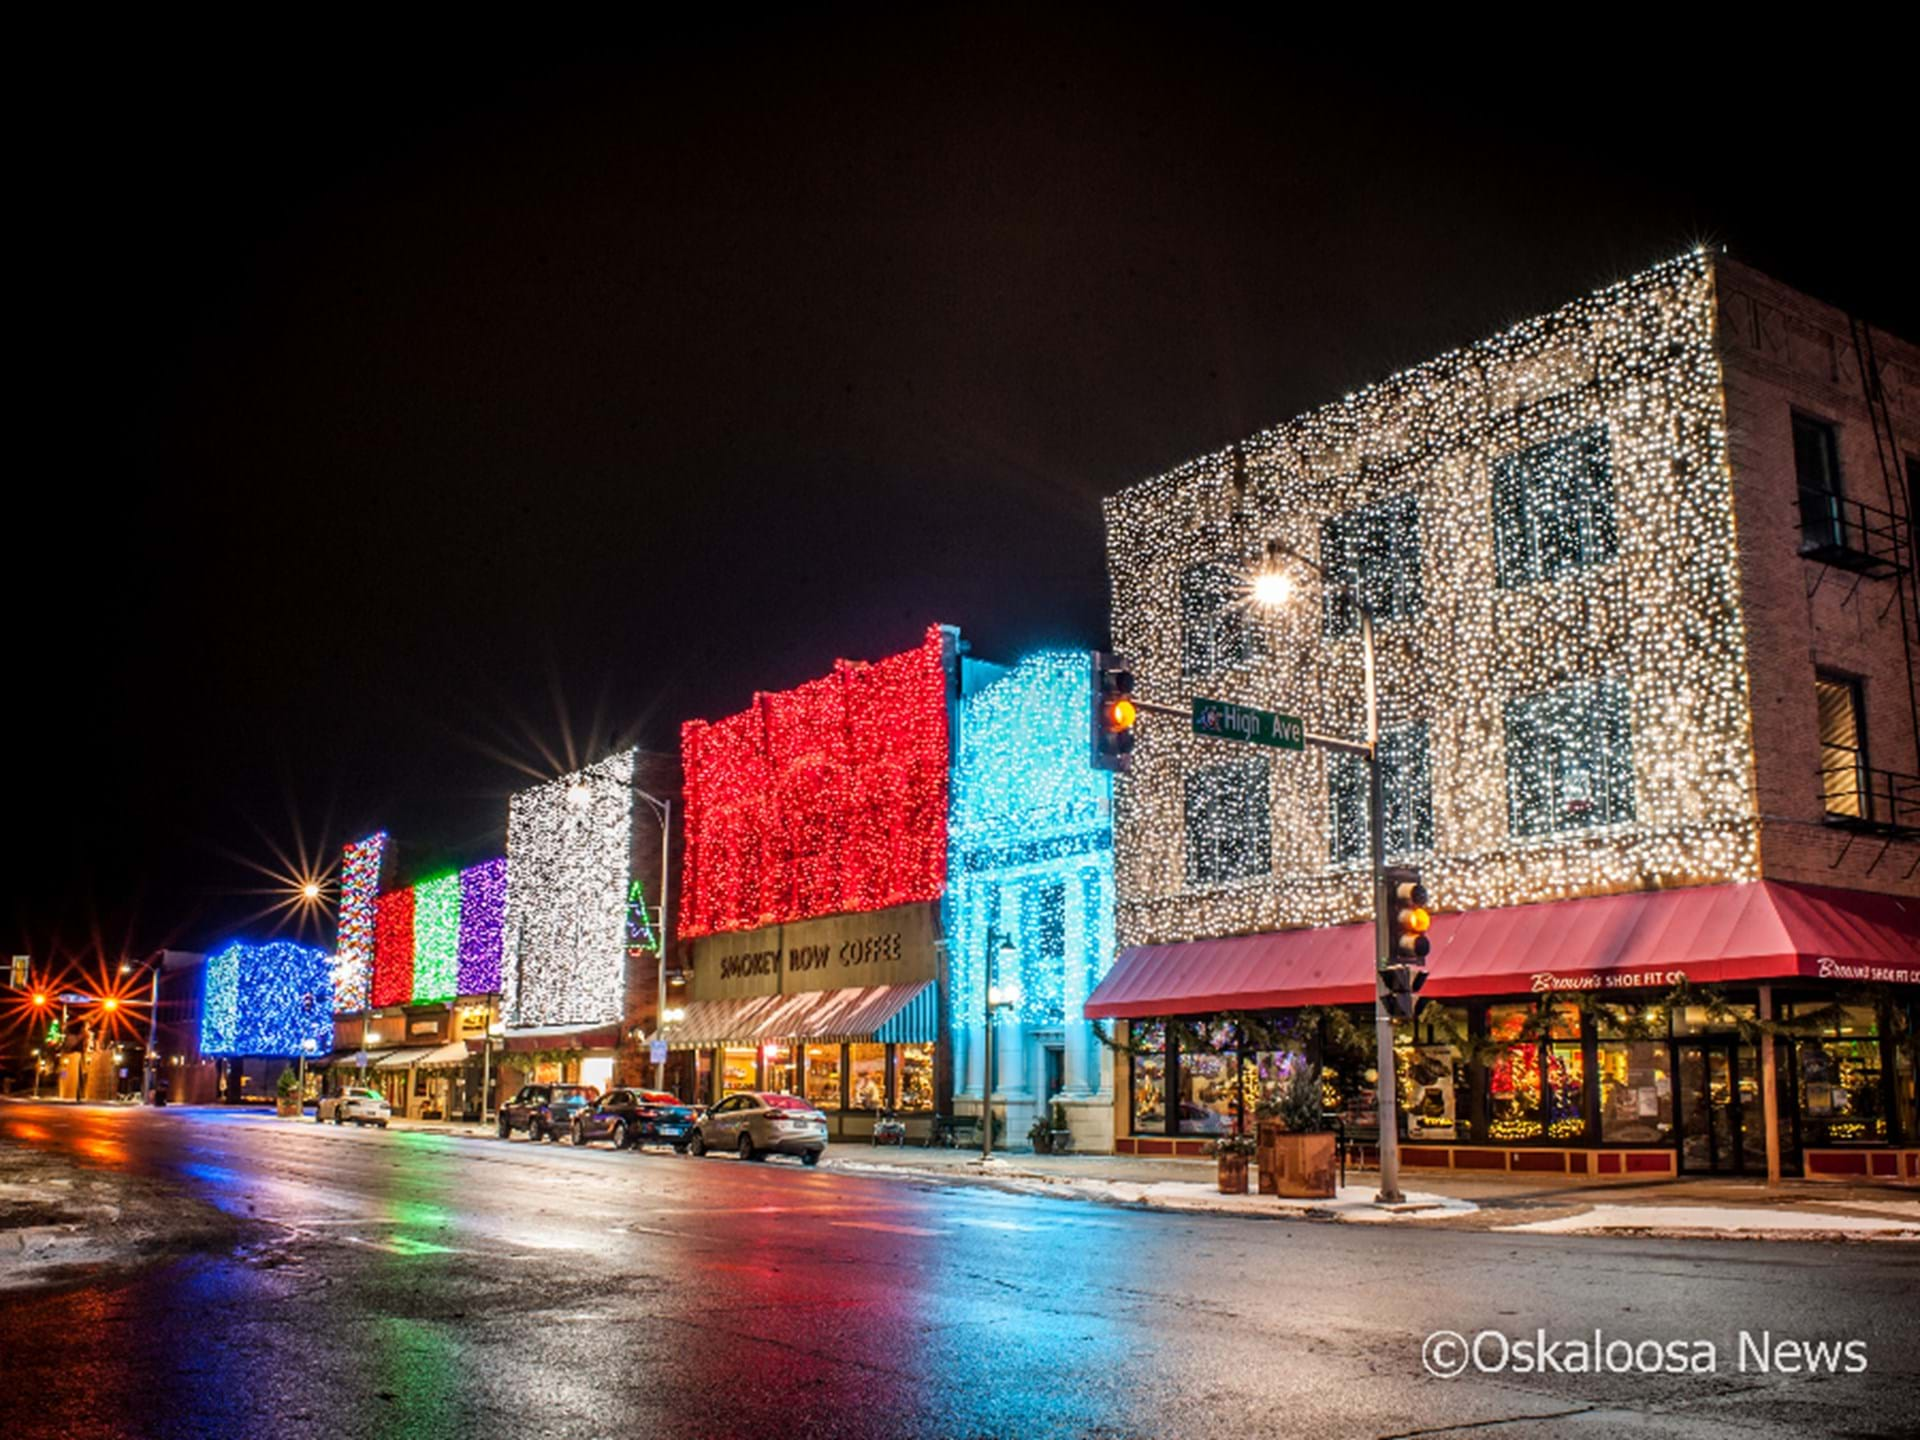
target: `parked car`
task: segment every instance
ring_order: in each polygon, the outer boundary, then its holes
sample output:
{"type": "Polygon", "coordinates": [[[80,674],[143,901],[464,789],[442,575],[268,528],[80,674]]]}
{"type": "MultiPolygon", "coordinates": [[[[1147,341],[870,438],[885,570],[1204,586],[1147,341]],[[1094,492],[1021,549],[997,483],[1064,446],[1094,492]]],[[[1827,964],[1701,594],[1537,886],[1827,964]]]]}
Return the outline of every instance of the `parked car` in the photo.
{"type": "Polygon", "coordinates": [[[386,1129],[392,1114],[390,1104],[380,1090],[364,1087],[347,1087],[337,1094],[322,1097],[316,1105],[316,1123],[325,1123],[330,1120],[338,1126],[349,1122],[359,1125],[373,1124],[386,1129]]]}
{"type": "Polygon", "coordinates": [[[616,1089],[591,1106],[576,1112],[572,1121],[572,1141],[581,1146],[597,1140],[609,1140],[616,1150],[644,1144],[669,1144],[679,1151],[686,1150],[689,1134],[698,1112],[665,1092],[636,1089],[616,1089]]]}
{"type": "Polygon", "coordinates": [[[516,1131],[523,1131],[531,1141],[551,1140],[570,1133],[574,1115],[592,1104],[598,1093],[591,1087],[575,1084],[532,1084],[523,1086],[511,1100],[501,1107],[498,1117],[498,1136],[504,1140],[516,1131]]]}
{"type": "Polygon", "coordinates": [[[721,1151],[736,1153],[746,1160],[761,1161],[769,1154],[797,1155],[808,1167],[817,1164],[827,1145],[827,1117],[806,1099],[786,1094],[750,1092],[726,1096],[699,1118],[688,1138],[688,1148],[695,1157],[721,1151]]]}

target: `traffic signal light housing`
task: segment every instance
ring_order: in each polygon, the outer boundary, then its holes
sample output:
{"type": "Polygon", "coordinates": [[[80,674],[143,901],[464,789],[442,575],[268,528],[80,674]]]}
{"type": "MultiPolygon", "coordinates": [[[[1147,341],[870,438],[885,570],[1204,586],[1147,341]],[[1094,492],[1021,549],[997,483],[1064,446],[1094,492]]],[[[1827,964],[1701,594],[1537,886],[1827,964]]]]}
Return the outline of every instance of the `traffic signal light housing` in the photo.
{"type": "Polygon", "coordinates": [[[1428,935],[1432,917],[1428,906],[1429,898],[1417,871],[1403,867],[1385,867],[1381,873],[1380,921],[1383,931],[1379,972],[1379,995],[1386,1012],[1395,1019],[1412,1020],[1418,1007],[1418,993],[1427,981],[1426,958],[1430,950],[1428,935]]]}
{"type": "Polygon", "coordinates": [[[1127,773],[1135,740],[1133,730],[1140,715],[1131,697],[1134,680],[1132,669],[1124,657],[1108,652],[1094,652],[1092,656],[1093,702],[1091,711],[1090,758],[1094,768],[1117,773],[1127,773]]]}

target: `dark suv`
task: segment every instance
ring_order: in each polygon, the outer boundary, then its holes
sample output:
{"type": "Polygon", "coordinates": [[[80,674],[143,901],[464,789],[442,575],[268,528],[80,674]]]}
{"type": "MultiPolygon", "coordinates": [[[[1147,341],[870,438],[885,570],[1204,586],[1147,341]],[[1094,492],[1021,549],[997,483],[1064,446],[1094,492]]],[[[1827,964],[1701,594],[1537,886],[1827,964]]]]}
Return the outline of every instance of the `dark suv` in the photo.
{"type": "Polygon", "coordinates": [[[575,1084],[530,1084],[522,1087],[515,1097],[500,1108],[498,1119],[498,1135],[504,1139],[516,1131],[524,1131],[530,1140],[551,1140],[570,1133],[574,1116],[591,1105],[596,1093],[591,1087],[575,1084]]]}

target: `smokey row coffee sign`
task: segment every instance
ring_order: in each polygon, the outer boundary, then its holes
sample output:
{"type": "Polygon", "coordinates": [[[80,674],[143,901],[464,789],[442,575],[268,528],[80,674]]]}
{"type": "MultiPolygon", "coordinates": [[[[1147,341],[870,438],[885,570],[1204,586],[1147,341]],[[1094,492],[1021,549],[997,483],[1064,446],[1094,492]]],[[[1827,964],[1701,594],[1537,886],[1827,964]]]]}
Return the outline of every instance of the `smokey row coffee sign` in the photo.
{"type": "Polygon", "coordinates": [[[861,914],[829,917],[735,934],[704,937],[693,943],[692,999],[709,1000],[932,980],[936,975],[936,912],[930,903],[861,914]]]}

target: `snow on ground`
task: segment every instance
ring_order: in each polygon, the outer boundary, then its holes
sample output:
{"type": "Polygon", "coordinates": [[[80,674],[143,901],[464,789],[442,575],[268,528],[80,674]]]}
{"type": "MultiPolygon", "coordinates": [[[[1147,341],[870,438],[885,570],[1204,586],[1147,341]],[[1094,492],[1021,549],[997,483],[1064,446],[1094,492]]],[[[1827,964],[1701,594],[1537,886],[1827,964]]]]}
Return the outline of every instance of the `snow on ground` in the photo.
{"type": "Polygon", "coordinates": [[[1389,1209],[1376,1206],[1372,1186],[1343,1186],[1332,1199],[1285,1199],[1269,1195],[1224,1195],[1213,1184],[1199,1181],[1132,1181],[1061,1175],[1023,1169],[1016,1164],[996,1159],[959,1166],[923,1167],[844,1160],[834,1162],[836,1169],[868,1174],[952,1180],[961,1175],[988,1179],[1010,1190],[1028,1194],[1063,1196],[1167,1210],[1269,1216],[1285,1215],[1365,1223],[1446,1218],[1475,1213],[1478,1207],[1470,1201],[1419,1192],[1409,1193],[1406,1206],[1389,1209]]]}
{"type": "Polygon", "coordinates": [[[1559,1234],[1625,1229],[1648,1231],[1704,1231],[1734,1233],[1844,1233],[1920,1240],[1920,1224],[1892,1218],[1752,1207],[1598,1204],[1576,1215],[1499,1227],[1502,1231],[1559,1234]]]}

